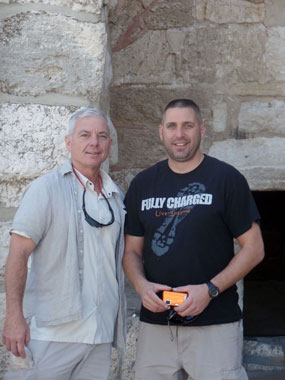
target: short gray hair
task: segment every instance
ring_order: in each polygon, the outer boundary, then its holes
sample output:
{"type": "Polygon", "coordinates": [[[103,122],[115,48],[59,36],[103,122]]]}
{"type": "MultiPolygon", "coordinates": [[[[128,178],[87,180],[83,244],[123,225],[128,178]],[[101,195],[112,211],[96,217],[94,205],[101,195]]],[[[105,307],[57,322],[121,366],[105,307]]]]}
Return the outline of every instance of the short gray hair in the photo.
{"type": "Polygon", "coordinates": [[[92,117],[101,117],[106,121],[109,131],[110,131],[108,118],[104,112],[98,108],[90,108],[86,107],[88,108],[83,108],[79,110],[72,114],[69,120],[67,130],[67,135],[71,137],[73,134],[75,128],[76,122],[79,118],[92,117]]]}

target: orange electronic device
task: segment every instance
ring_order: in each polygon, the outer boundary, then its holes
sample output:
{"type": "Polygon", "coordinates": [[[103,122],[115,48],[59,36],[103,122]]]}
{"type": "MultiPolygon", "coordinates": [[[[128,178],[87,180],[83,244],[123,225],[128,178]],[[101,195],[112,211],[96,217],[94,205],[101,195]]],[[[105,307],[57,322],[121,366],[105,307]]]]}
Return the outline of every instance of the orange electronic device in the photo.
{"type": "Polygon", "coordinates": [[[188,294],[183,292],[165,291],[163,291],[163,300],[167,305],[172,306],[178,306],[183,303],[186,298],[187,298],[188,294]]]}

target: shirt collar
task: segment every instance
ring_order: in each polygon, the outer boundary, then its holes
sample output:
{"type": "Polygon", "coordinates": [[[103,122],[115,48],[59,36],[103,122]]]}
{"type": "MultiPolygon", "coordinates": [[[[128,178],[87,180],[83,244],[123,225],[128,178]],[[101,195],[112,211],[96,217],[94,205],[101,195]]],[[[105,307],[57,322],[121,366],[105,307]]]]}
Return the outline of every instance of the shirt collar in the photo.
{"type": "MultiPolygon", "coordinates": [[[[109,175],[102,169],[100,169],[100,176],[102,180],[102,190],[103,190],[106,197],[109,198],[112,196],[112,193],[119,193],[119,190],[117,186],[113,181],[109,175]]],[[[67,160],[64,164],[60,169],[61,174],[64,175],[74,172],[72,170],[71,160],[67,160]]],[[[77,172],[79,176],[81,181],[86,185],[89,180],[81,173],[77,170],[77,172]]]]}

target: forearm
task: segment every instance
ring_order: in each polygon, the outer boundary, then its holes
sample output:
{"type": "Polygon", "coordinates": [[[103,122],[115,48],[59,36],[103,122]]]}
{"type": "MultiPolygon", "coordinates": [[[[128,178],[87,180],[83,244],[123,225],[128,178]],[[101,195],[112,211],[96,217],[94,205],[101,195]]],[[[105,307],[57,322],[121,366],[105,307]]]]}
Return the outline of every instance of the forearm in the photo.
{"type": "Polygon", "coordinates": [[[6,298],[6,314],[15,314],[22,315],[22,304],[27,275],[27,259],[23,256],[16,257],[14,256],[9,256],[7,260],[6,267],[5,276],[6,298]]]}
{"type": "Polygon", "coordinates": [[[31,253],[35,247],[35,243],[30,239],[16,234],[12,234],[10,244],[10,248],[9,253],[6,264],[5,276],[6,298],[6,309],[8,314],[15,313],[22,315],[22,304],[25,287],[27,276],[27,267],[28,259],[31,253]]]}
{"type": "Polygon", "coordinates": [[[123,260],[123,264],[124,270],[127,276],[135,288],[137,293],[140,295],[144,307],[153,312],[160,312],[165,311],[168,307],[156,294],[161,291],[171,289],[168,286],[151,282],[148,281],[145,276],[143,264],[143,249],[144,239],[141,237],[136,237],[128,235],[127,234],[126,239],[125,250],[123,260]]]}
{"type": "Polygon", "coordinates": [[[143,266],[142,257],[132,251],[126,251],[124,255],[123,262],[123,267],[126,275],[130,281],[133,285],[137,293],[140,294],[143,287],[146,284],[147,280],[146,280],[143,266]]]}
{"type": "Polygon", "coordinates": [[[210,280],[219,288],[220,292],[222,292],[239,281],[247,274],[258,264],[263,260],[264,256],[264,249],[260,231],[258,226],[255,222],[251,229],[240,237],[238,238],[241,248],[239,252],[235,255],[226,268],[219,273],[214,277],[210,280]]]}

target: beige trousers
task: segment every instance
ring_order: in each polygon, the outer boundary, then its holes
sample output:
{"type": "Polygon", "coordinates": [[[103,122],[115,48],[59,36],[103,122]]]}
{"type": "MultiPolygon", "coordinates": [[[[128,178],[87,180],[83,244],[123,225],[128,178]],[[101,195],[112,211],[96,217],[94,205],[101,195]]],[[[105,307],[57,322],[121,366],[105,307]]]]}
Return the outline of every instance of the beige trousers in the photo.
{"type": "Polygon", "coordinates": [[[31,340],[27,352],[29,357],[22,366],[18,360],[18,369],[11,367],[5,375],[4,380],[107,380],[109,375],[111,355],[111,343],[94,345],[78,343],[65,343],[51,342],[35,340],[31,340]]]}
{"type": "Polygon", "coordinates": [[[199,327],[193,326],[171,326],[174,340],[170,340],[170,331],[168,326],[148,324],[142,322],[137,345],[135,369],[135,380],[184,380],[188,379],[193,380],[248,380],[247,374],[242,366],[242,351],[243,339],[240,322],[199,327]]]}

